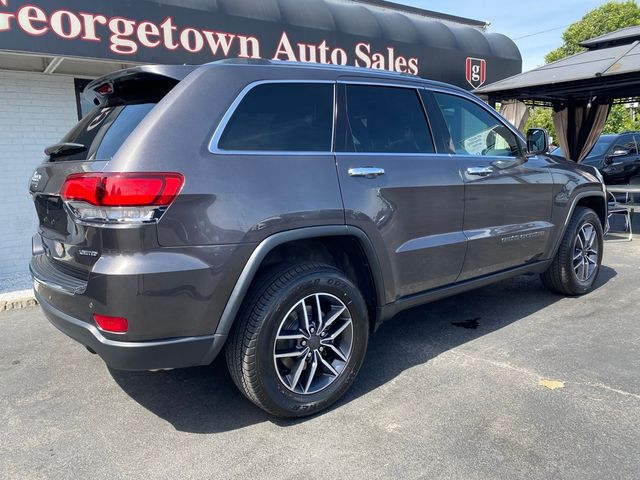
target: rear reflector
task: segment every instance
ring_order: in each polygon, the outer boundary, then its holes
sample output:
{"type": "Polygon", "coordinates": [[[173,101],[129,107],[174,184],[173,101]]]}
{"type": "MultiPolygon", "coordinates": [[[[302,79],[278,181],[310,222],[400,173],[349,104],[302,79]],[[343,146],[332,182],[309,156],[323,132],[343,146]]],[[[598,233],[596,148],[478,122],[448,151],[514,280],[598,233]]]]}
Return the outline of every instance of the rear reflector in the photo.
{"type": "Polygon", "coordinates": [[[82,173],[70,175],[66,180],[61,191],[63,201],[78,201],[88,203],[95,206],[116,207],[151,206],[169,206],[180,191],[184,183],[183,175],[176,173],[94,173],[88,174],[82,173]]]}
{"type": "Polygon", "coordinates": [[[113,333],[126,333],[128,329],[128,321],[126,318],[118,317],[114,317],[96,314],[94,314],[93,317],[96,323],[100,329],[106,332],[113,333]]]}

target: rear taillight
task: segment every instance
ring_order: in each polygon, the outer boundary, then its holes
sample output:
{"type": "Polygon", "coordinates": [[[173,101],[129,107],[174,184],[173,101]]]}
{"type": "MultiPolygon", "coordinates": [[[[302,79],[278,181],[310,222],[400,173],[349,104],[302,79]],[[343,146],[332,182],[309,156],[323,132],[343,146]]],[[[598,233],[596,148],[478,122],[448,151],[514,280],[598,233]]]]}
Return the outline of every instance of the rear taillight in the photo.
{"type": "Polygon", "coordinates": [[[70,175],[66,180],[61,190],[61,197],[75,216],[82,220],[87,221],[122,223],[148,222],[158,220],[162,214],[180,192],[184,183],[184,177],[177,173],[82,173],[70,175]]]}
{"type": "Polygon", "coordinates": [[[113,94],[114,90],[113,85],[110,83],[105,83],[95,88],[94,91],[101,96],[105,97],[110,95],[113,94]]]}
{"type": "Polygon", "coordinates": [[[113,333],[122,334],[127,332],[128,328],[128,319],[121,317],[115,317],[102,315],[98,314],[93,315],[94,320],[100,329],[106,332],[113,333]]]}

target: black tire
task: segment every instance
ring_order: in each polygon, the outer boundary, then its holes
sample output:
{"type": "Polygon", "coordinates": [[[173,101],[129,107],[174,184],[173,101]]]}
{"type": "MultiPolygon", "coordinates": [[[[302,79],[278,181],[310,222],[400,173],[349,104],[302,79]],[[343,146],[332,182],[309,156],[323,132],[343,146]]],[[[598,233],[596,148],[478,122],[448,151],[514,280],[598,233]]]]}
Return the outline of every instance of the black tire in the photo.
{"type": "Polygon", "coordinates": [[[553,292],[570,296],[578,296],[586,294],[592,289],[600,270],[603,253],[603,230],[601,222],[597,214],[590,208],[578,206],[571,219],[554,260],[548,270],[541,275],[541,279],[546,287],[553,292]],[[577,254],[576,250],[579,240],[578,235],[586,224],[593,225],[595,232],[594,245],[597,245],[597,259],[594,270],[586,280],[580,278],[574,267],[574,258],[577,254]]]}
{"type": "MultiPolygon", "coordinates": [[[[304,263],[276,268],[259,279],[249,292],[233,328],[226,346],[226,359],[231,376],[238,387],[250,401],[270,414],[280,417],[300,417],[314,414],[330,406],[342,396],[353,382],[363,362],[368,342],[369,328],[368,310],[362,295],[352,281],[336,268],[316,263],[304,263]],[[281,366],[275,358],[276,350],[276,338],[286,321],[300,302],[307,311],[304,299],[317,294],[328,295],[321,298],[337,298],[346,308],[343,315],[350,316],[350,351],[347,361],[343,363],[339,375],[333,377],[330,384],[316,393],[299,394],[286,385],[281,366]]],[[[305,366],[299,369],[310,377],[311,367],[305,366]]],[[[319,347],[315,346],[313,359],[320,358],[319,347]]],[[[323,383],[328,373],[323,371],[319,374],[323,383]]],[[[327,348],[323,356],[329,354],[327,348]]]]}

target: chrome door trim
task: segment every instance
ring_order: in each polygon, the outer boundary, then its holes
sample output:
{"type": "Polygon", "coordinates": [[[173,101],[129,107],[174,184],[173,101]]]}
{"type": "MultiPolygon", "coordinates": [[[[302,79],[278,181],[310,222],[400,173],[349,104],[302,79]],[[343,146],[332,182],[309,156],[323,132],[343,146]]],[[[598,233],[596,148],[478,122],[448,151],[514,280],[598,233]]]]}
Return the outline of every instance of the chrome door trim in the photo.
{"type": "MultiPolygon", "coordinates": [[[[354,156],[352,157],[364,156],[372,158],[379,157],[436,157],[451,158],[455,156],[454,154],[446,153],[408,153],[386,152],[378,153],[380,152],[346,152],[338,151],[334,154],[342,156],[354,156]]],[[[506,157],[499,157],[502,158],[508,158],[506,157]]]]}

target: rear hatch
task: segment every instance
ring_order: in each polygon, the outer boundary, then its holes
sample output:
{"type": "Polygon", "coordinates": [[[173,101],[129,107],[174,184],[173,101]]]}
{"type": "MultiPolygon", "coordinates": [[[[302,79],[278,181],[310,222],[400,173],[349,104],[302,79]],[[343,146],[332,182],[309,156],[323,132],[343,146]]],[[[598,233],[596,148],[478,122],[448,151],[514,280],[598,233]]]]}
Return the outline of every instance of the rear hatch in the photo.
{"type": "MultiPolygon", "coordinates": [[[[103,171],[107,165],[128,137],[164,96],[197,67],[190,66],[168,67],[159,66],[128,69],[94,81],[87,88],[86,95],[93,95],[98,106],[84,118],[58,143],[47,148],[45,152],[47,157],[33,175],[29,187],[39,219],[39,232],[34,238],[34,259],[31,266],[35,277],[54,277],[59,285],[66,276],[70,290],[80,290],[92,267],[102,254],[106,243],[118,244],[114,239],[105,238],[104,229],[102,224],[79,221],[61,199],[61,189],[70,175],[103,171]],[[73,278],[78,280],[74,286],[73,278]]],[[[107,235],[118,235],[116,230],[107,235]]]]}

